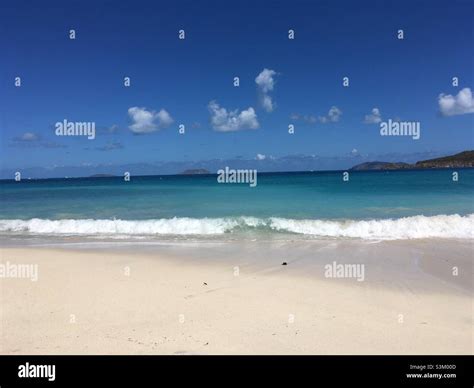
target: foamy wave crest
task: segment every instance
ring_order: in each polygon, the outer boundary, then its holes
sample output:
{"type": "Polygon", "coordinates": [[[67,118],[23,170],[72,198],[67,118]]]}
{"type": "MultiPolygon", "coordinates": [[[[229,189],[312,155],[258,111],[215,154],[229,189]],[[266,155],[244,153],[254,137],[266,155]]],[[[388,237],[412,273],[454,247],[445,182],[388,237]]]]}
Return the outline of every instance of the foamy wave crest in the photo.
{"type": "Polygon", "coordinates": [[[441,238],[455,238],[470,239],[474,238],[474,214],[464,216],[454,215],[443,215],[427,217],[425,216],[415,216],[397,219],[358,221],[353,220],[341,221],[311,220],[299,220],[276,218],[271,218],[271,227],[276,230],[285,231],[301,234],[332,237],[341,237],[371,239],[394,239],[441,238]]]}
{"type": "Polygon", "coordinates": [[[89,235],[132,236],[175,235],[219,235],[245,229],[261,229],[269,231],[293,233],[318,237],[351,238],[392,240],[401,239],[438,238],[453,238],[470,239],[474,238],[474,214],[464,216],[457,215],[417,216],[395,219],[373,220],[350,220],[342,221],[320,220],[303,220],[280,218],[261,219],[252,217],[222,218],[178,218],[134,221],[130,220],[99,220],[89,219],[75,220],[71,219],[57,220],[40,219],[22,220],[0,220],[0,233],[15,233],[41,235],[89,235]]]}
{"type": "Polygon", "coordinates": [[[75,220],[71,219],[57,220],[40,219],[22,220],[0,220],[0,232],[25,232],[35,234],[92,235],[98,234],[111,235],[197,235],[206,235],[221,234],[231,230],[238,225],[238,220],[221,218],[215,219],[173,218],[169,219],[145,220],[136,221],[130,220],[105,220],[83,219],[75,220]]]}

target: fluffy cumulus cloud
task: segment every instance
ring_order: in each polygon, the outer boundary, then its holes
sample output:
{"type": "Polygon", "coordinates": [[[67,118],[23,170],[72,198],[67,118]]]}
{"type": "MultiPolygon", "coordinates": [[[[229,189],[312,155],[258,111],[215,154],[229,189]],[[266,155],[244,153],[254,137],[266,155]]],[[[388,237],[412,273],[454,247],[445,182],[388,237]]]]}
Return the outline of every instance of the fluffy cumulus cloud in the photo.
{"type": "Polygon", "coordinates": [[[207,105],[211,116],[210,119],[213,129],[220,132],[226,132],[237,131],[247,129],[257,129],[259,126],[255,110],[251,107],[245,110],[240,111],[236,110],[230,111],[222,107],[215,101],[212,101],[207,105]]]}
{"type": "Polygon", "coordinates": [[[332,106],[328,112],[329,113],[325,116],[321,116],[318,118],[321,123],[338,122],[342,114],[342,111],[338,108],[336,106],[332,106]]]}
{"type": "Polygon", "coordinates": [[[378,108],[374,107],[369,115],[365,115],[364,122],[366,124],[375,124],[380,123],[382,119],[381,116],[380,110],[378,108]]]}
{"type": "Polygon", "coordinates": [[[470,88],[463,88],[456,96],[450,95],[440,94],[438,98],[439,108],[441,113],[445,116],[461,115],[463,114],[474,113],[474,102],[470,88]]]}
{"type": "Polygon", "coordinates": [[[128,109],[128,113],[133,123],[128,127],[131,131],[137,134],[143,134],[153,132],[163,128],[165,128],[172,124],[174,120],[166,110],[162,109],[158,112],[145,109],[147,108],[137,107],[132,107],[128,109]]]}
{"type": "Polygon", "coordinates": [[[255,79],[259,93],[260,103],[264,110],[271,113],[274,109],[274,103],[271,96],[269,94],[274,88],[275,82],[274,77],[277,73],[273,70],[265,68],[255,79]]]}
{"type": "Polygon", "coordinates": [[[260,154],[258,153],[255,158],[257,160],[264,160],[266,159],[266,155],[262,154],[260,154]]]}

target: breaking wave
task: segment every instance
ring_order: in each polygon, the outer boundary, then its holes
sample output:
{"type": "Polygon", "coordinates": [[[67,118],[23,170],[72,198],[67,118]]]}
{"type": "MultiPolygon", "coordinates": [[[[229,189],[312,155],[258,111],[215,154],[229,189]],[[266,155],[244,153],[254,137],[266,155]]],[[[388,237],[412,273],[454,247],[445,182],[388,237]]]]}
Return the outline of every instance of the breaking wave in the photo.
{"type": "Polygon", "coordinates": [[[416,216],[395,219],[367,220],[326,220],[271,218],[262,219],[251,217],[219,218],[178,218],[147,220],[66,219],[58,220],[41,219],[19,220],[0,220],[0,233],[28,234],[37,235],[72,235],[137,236],[182,235],[218,235],[245,230],[257,229],[272,232],[282,232],[319,237],[374,239],[394,240],[401,239],[438,238],[451,238],[470,239],[474,238],[474,214],[464,216],[456,215],[416,216]]]}

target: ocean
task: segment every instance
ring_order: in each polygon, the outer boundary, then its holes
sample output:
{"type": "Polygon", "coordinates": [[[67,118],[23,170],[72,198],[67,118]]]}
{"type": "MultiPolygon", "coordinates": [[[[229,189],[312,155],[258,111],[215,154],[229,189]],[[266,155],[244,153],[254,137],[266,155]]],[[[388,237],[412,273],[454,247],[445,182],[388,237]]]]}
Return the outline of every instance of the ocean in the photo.
{"type": "Polygon", "coordinates": [[[288,173],[259,173],[256,188],[245,184],[218,183],[216,175],[132,176],[128,182],[121,177],[24,180],[17,182],[10,180],[0,181],[0,234],[1,238],[39,236],[52,238],[62,236],[91,238],[144,239],[157,240],[176,237],[187,238],[245,237],[256,238],[273,235],[306,238],[404,239],[429,238],[449,238],[472,239],[474,235],[474,169],[458,169],[458,182],[452,179],[453,169],[434,170],[380,171],[350,172],[349,181],[343,181],[343,171],[288,173]]]}

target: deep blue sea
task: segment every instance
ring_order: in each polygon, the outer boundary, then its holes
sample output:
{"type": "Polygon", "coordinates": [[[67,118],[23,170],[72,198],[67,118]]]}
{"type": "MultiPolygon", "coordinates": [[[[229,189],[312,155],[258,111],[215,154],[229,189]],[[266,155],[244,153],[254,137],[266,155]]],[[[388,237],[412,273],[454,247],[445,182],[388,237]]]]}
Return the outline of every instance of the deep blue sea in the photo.
{"type": "Polygon", "coordinates": [[[82,178],[11,181],[0,181],[0,234],[51,235],[101,235],[118,237],[180,235],[216,235],[248,231],[271,233],[288,233],[312,236],[386,239],[443,237],[450,238],[473,238],[474,214],[474,169],[458,169],[458,182],[452,179],[453,169],[430,170],[350,172],[349,181],[343,181],[342,172],[270,173],[258,175],[257,185],[252,187],[244,183],[218,183],[215,175],[133,177],[127,182],[122,177],[100,178],[82,178]]]}

